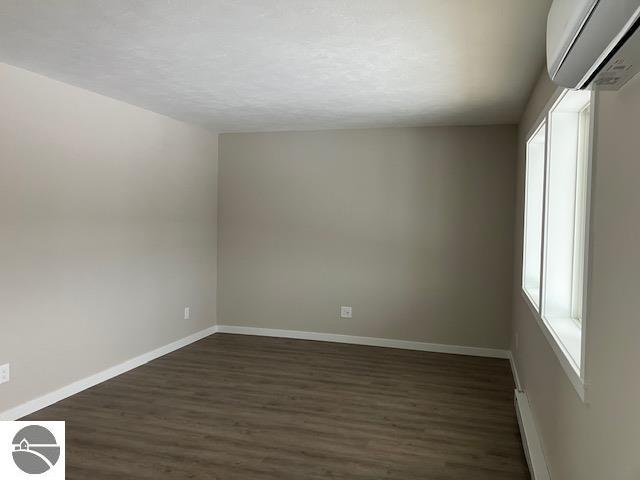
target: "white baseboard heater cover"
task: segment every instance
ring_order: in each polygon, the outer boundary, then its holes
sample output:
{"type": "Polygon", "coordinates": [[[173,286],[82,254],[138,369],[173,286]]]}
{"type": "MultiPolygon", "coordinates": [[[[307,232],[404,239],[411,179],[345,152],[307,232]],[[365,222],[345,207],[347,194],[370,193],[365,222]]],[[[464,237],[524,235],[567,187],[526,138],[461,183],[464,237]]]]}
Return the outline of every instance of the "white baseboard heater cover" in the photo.
{"type": "Polygon", "coordinates": [[[515,390],[515,405],[524,449],[532,479],[533,480],[549,480],[551,479],[542,448],[541,442],[533,418],[527,396],[523,391],[515,390]]]}

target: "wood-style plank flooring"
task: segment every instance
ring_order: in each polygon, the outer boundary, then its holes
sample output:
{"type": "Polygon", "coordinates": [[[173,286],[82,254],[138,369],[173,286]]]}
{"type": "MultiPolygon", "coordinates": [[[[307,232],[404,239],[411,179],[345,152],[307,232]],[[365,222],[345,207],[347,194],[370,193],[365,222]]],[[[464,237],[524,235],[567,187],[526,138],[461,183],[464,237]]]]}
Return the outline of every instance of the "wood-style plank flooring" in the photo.
{"type": "Polygon", "coordinates": [[[513,403],[513,382],[508,361],[503,360],[288,339],[216,334],[58,403],[28,417],[29,420],[67,420],[67,478],[81,480],[126,479],[279,479],[510,480],[530,478],[523,453],[513,403]]]}

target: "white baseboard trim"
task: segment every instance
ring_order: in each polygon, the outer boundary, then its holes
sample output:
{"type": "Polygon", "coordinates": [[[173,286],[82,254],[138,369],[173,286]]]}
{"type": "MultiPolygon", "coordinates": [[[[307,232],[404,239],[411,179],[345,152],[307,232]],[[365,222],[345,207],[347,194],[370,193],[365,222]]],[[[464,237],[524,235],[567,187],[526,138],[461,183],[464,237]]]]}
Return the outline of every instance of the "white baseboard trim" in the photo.
{"type": "Polygon", "coordinates": [[[35,412],[66,398],[126,372],[206,337],[216,332],[216,326],[212,326],[171,343],[153,350],[80,380],[37,398],[0,413],[0,420],[15,420],[35,412]]]}
{"type": "Polygon", "coordinates": [[[276,329],[269,329],[252,327],[221,325],[217,325],[217,332],[222,333],[288,338],[351,344],[392,348],[464,355],[509,359],[511,351],[491,348],[462,346],[420,342],[370,337],[323,333],[276,329]]]}
{"type": "Polygon", "coordinates": [[[462,346],[369,337],[311,332],[222,325],[212,326],[176,341],[143,354],[39,397],[7,410],[0,412],[0,420],[15,420],[35,412],[66,398],[115,377],[217,332],[235,334],[290,338],[393,348],[442,353],[509,359],[511,363],[517,385],[518,383],[517,374],[510,351],[490,348],[462,346]]]}
{"type": "Polygon", "coordinates": [[[532,480],[550,480],[550,475],[547,463],[544,454],[540,438],[533,417],[528,400],[527,395],[522,391],[515,390],[515,404],[521,435],[524,450],[532,480]]]}

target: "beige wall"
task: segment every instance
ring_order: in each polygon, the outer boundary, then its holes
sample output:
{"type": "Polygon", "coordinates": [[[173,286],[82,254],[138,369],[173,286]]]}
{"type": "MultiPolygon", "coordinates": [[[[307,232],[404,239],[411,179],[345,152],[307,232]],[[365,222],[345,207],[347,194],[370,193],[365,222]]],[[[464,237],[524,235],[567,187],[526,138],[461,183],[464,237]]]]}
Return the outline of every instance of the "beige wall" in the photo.
{"type": "Polygon", "coordinates": [[[495,348],[508,348],[510,330],[516,127],[490,127],[417,128],[252,134],[225,134],[220,136],[219,273],[219,324],[322,332],[495,348]],[[353,319],[338,319],[339,305],[353,305],[353,319]]]}
{"type": "Polygon", "coordinates": [[[0,411],[36,397],[214,324],[216,287],[216,215],[217,137],[198,128],[0,63],[0,364],[11,362],[12,380],[0,386],[0,411]],[[183,307],[191,305],[192,320],[183,320],[183,307]]]}
{"type": "Polygon", "coordinates": [[[637,366],[640,362],[638,343],[640,336],[638,277],[640,270],[640,187],[640,76],[618,92],[601,92],[596,107],[596,119],[591,236],[591,277],[586,324],[586,355],[587,403],[582,403],[521,296],[519,287],[522,247],[522,216],[524,149],[525,136],[555,89],[544,73],[534,93],[520,127],[516,236],[516,255],[513,335],[518,334],[518,348],[513,341],[513,348],[520,377],[531,404],[554,480],[635,480],[640,478],[640,457],[637,452],[640,436],[640,383],[637,379],[637,366]]]}

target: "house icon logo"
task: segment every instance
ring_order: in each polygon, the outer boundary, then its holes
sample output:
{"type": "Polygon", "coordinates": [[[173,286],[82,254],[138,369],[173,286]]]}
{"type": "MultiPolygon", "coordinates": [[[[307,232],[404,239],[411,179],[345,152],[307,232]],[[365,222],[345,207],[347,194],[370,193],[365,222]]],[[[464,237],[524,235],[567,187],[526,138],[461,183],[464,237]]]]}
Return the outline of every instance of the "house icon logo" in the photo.
{"type": "Polygon", "coordinates": [[[30,425],[20,429],[13,439],[12,446],[12,453],[13,459],[17,467],[28,474],[41,474],[50,470],[58,461],[60,457],[61,449],[52,433],[45,427],[38,425],[30,425]]]}

